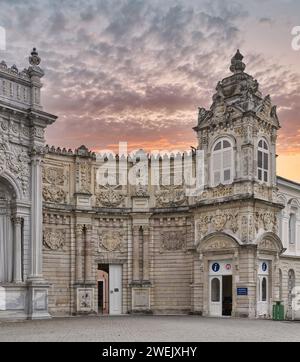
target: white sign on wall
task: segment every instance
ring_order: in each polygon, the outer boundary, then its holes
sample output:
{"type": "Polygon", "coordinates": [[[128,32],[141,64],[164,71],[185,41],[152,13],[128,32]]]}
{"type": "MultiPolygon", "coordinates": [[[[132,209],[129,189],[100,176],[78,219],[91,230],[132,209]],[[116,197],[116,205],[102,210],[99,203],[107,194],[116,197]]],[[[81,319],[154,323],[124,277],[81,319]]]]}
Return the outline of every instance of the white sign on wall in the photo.
{"type": "Polygon", "coordinates": [[[232,264],[232,260],[221,260],[219,261],[210,261],[209,266],[209,275],[232,275],[232,271],[233,267],[232,264]]]}

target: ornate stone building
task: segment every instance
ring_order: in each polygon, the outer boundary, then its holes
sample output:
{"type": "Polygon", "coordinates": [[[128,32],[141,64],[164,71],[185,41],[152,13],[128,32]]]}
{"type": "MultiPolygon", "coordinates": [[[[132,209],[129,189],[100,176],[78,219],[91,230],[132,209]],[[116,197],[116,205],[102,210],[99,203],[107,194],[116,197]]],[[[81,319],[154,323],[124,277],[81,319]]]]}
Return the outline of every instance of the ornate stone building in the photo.
{"type": "MultiPolygon", "coordinates": [[[[230,69],[232,74],[218,83],[210,109],[199,108],[198,125],[194,128],[198,141],[198,150],[204,150],[204,192],[191,196],[187,191],[187,186],[175,183],[176,158],[185,163],[186,156],[172,156],[170,163],[172,177],[170,184],[124,184],[120,182],[121,168],[130,169],[139,165],[143,152],[122,160],[121,156],[113,159],[118,171],[118,183],[114,186],[98,184],[98,169],[109,162],[109,156],[97,157],[83,145],[74,151],[44,146],[44,128],[55,121],[56,117],[43,111],[40,99],[41,79],[43,72],[39,66],[40,60],[35,49],[30,56],[30,67],[21,72],[14,66],[9,69],[3,61],[0,66],[0,318],[44,318],[51,315],[146,313],[191,313],[216,316],[270,317],[273,301],[281,300],[284,304],[287,318],[293,318],[293,287],[299,285],[300,265],[300,185],[276,176],[276,135],[280,126],[276,111],[269,96],[262,96],[257,81],[246,73],[242,55],[238,51],[232,59],[230,69]]],[[[155,162],[159,179],[163,177],[160,173],[163,157],[147,160],[148,173],[153,172],[155,162]]]]}

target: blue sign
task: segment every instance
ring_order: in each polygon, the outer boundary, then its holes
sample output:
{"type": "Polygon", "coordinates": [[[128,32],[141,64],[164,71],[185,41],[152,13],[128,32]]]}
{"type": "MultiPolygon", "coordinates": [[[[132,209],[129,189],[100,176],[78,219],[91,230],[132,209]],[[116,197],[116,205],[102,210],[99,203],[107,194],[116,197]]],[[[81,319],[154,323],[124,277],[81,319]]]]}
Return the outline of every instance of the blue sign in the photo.
{"type": "Polygon", "coordinates": [[[220,269],[220,264],[218,263],[213,263],[212,265],[212,269],[214,272],[218,272],[220,269]]]}
{"type": "Polygon", "coordinates": [[[242,287],[241,288],[237,288],[237,295],[240,296],[247,296],[248,294],[248,288],[242,287]]]}
{"type": "Polygon", "coordinates": [[[267,269],[267,264],[268,263],[264,262],[262,264],[262,271],[264,271],[264,273],[267,269]]]}

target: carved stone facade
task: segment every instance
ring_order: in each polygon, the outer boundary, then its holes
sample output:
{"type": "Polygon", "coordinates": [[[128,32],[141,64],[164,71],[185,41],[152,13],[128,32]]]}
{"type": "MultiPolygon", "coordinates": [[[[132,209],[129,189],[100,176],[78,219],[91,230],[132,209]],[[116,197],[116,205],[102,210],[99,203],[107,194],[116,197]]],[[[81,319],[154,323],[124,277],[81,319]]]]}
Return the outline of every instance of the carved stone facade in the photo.
{"type": "MultiPolygon", "coordinates": [[[[0,286],[3,291],[0,312],[0,319],[5,318],[22,319],[49,318],[48,307],[48,291],[49,285],[43,277],[42,254],[43,245],[42,238],[42,162],[44,154],[44,129],[55,121],[56,117],[44,112],[41,105],[40,92],[42,85],[40,80],[44,74],[37,61],[38,55],[35,49],[31,55],[30,66],[20,73],[15,65],[9,69],[4,61],[0,65],[0,175],[1,205],[0,222],[1,226],[0,241],[0,286]]],[[[53,238],[46,237],[47,245],[53,246],[53,238]]]]}
{"type": "MultiPolygon", "coordinates": [[[[24,294],[28,300],[20,317],[48,316],[46,311],[25,310],[36,293],[40,293],[52,315],[119,313],[191,313],[210,315],[216,313],[211,302],[212,279],[216,278],[225,283],[227,277],[231,278],[231,295],[226,297],[231,304],[231,316],[269,317],[273,301],[280,297],[287,307],[288,294],[285,275],[293,268],[299,284],[300,266],[300,216],[297,231],[299,239],[294,246],[283,245],[279,236],[282,226],[286,233],[288,214],[295,211],[296,201],[283,201],[282,180],[278,182],[275,171],[276,135],[279,124],[276,111],[269,96],[263,97],[257,81],[245,72],[245,65],[239,52],[232,58],[230,69],[232,74],[218,83],[210,109],[199,108],[198,123],[194,129],[198,139],[198,149],[204,151],[204,164],[205,172],[203,192],[192,196],[188,194],[186,185],[175,185],[175,167],[170,184],[162,184],[163,175],[159,175],[157,185],[138,182],[134,185],[98,185],[97,172],[106,162],[82,145],[76,151],[44,146],[44,128],[56,119],[52,116],[41,112],[40,97],[31,89],[40,87],[39,83],[30,84],[30,74],[35,77],[42,76],[38,54],[33,50],[29,70],[23,74],[2,64],[0,68],[0,78],[5,80],[5,90],[0,96],[0,216],[14,232],[9,236],[15,248],[9,248],[5,259],[6,269],[2,268],[4,260],[0,259],[0,284],[11,283],[19,288],[19,296],[24,294]],[[214,184],[213,161],[214,146],[224,138],[232,147],[231,181],[214,184]],[[268,145],[269,166],[267,181],[258,179],[258,143],[262,138],[268,145]],[[267,278],[269,285],[267,301],[259,300],[262,278],[267,278]],[[12,74],[19,88],[12,98],[8,91],[12,74]],[[30,101],[33,107],[29,123],[27,107],[30,101]],[[282,286],[279,281],[279,269],[283,273],[282,286]],[[24,258],[21,263],[20,250],[24,250],[24,258]],[[36,259],[32,259],[31,250],[35,250],[36,259]],[[7,102],[16,109],[11,112],[7,102]],[[40,218],[43,200],[43,220],[40,218]]],[[[287,181],[289,188],[294,190],[293,200],[300,198],[300,186],[287,181]]],[[[125,161],[128,168],[139,163],[128,157],[125,161]]],[[[12,314],[9,308],[0,312],[0,317],[12,314]]],[[[116,157],[115,164],[119,167],[122,157],[116,157]]],[[[219,315],[225,314],[220,303],[219,315]]],[[[186,157],[175,155],[177,161],[186,157]]]]}

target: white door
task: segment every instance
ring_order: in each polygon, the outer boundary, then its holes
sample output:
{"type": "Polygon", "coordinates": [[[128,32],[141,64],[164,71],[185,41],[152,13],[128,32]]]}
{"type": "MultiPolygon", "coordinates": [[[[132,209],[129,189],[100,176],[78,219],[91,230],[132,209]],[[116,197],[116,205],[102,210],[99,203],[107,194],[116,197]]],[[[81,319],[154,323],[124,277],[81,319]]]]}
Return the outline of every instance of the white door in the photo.
{"type": "Polygon", "coordinates": [[[122,265],[109,265],[109,313],[112,315],[122,314],[122,265]]]}
{"type": "Polygon", "coordinates": [[[210,316],[222,316],[222,276],[211,276],[210,279],[210,301],[209,308],[210,316]]]}
{"type": "Polygon", "coordinates": [[[257,288],[257,316],[260,317],[268,317],[269,315],[269,270],[270,264],[269,266],[269,261],[265,260],[260,260],[259,263],[258,273],[257,288]]]}
{"type": "Polygon", "coordinates": [[[257,310],[258,316],[268,316],[269,314],[269,310],[268,312],[269,306],[268,299],[268,277],[267,275],[265,276],[259,276],[258,279],[258,295],[257,310]]]}

